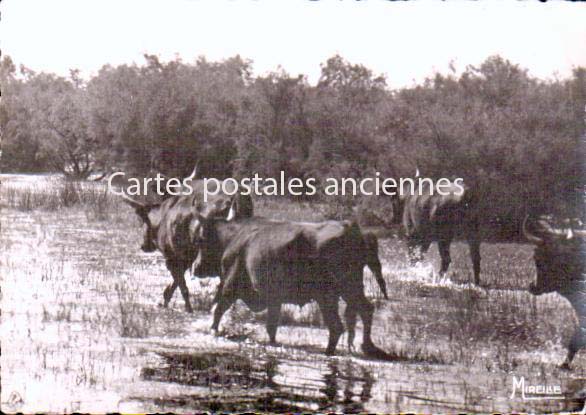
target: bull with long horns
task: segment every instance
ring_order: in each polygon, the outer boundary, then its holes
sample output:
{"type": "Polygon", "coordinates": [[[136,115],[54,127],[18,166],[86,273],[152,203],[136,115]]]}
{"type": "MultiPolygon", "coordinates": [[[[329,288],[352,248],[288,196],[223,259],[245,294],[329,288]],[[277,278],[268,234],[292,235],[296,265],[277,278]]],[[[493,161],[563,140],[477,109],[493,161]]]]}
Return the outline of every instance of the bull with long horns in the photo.
{"type": "Polygon", "coordinates": [[[536,246],[534,256],[537,273],[537,279],[530,287],[530,293],[537,295],[555,291],[567,299],[573,307],[578,317],[579,327],[570,341],[568,355],[564,366],[568,367],[578,350],[586,347],[586,231],[581,221],[574,219],[557,219],[551,215],[541,215],[533,221],[526,217],[522,227],[525,238],[536,246]]]}

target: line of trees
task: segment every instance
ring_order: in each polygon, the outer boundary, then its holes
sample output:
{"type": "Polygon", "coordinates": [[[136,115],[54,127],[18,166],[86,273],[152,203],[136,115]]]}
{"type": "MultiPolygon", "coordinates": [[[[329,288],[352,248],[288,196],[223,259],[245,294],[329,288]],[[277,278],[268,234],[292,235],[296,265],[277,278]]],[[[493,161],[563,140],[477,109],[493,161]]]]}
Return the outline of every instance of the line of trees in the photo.
{"type": "Polygon", "coordinates": [[[2,172],[58,172],[81,180],[93,174],[120,168],[138,175],[153,170],[176,176],[188,174],[197,160],[205,175],[218,177],[258,175],[275,178],[282,169],[288,177],[314,178],[375,176],[409,177],[417,166],[427,177],[461,177],[480,192],[489,220],[511,221],[523,216],[527,210],[579,209],[584,185],[584,110],[586,102],[586,68],[576,68],[570,78],[545,81],[531,77],[526,70],[496,55],[477,66],[468,66],[463,73],[435,74],[419,85],[400,89],[389,89],[385,78],[360,65],[353,64],[336,55],[323,64],[318,85],[310,85],[304,76],[292,76],[282,70],[256,77],[252,75],[252,62],[237,56],[217,63],[201,58],[189,65],[178,59],[164,63],[155,56],[145,55],[144,65],[105,66],[87,82],[73,69],[68,78],[17,68],[7,56],[0,62],[2,155],[2,172]]]}

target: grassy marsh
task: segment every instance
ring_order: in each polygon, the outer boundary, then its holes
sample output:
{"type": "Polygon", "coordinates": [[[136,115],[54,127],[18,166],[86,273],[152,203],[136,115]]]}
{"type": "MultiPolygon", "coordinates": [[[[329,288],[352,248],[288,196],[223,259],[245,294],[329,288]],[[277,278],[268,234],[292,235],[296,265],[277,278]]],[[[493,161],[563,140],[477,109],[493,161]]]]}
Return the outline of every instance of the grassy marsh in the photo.
{"type": "MultiPolygon", "coordinates": [[[[278,347],[268,346],[262,315],[255,315],[239,304],[225,316],[223,337],[214,337],[208,329],[212,319],[208,311],[218,279],[187,279],[196,312],[188,316],[177,293],[167,311],[157,306],[170,279],[160,254],[143,254],[139,249],[142,227],[132,211],[96,184],[69,184],[47,179],[39,185],[16,176],[2,178],[1,200],[0,275],[2,286],[2,313],[1,400],[4,411],[95,412],[187,412],[196,410],[339,411],[397,412],[512,411],[547,412],[576,409],[572,401],[523,401],[520,396],[510,400],[513,376],[525,376],[527,382],[561,386],[569,395],[586,373],[585,356],[579,354],[572,372],[559,369],[576,322],[571,306],[557,293],[534,297],[525,290],[534,277],[531,246],[520,244],[482,244],[483,278],[489,289],[472,286],[467,246],[457,242],[452,249],[452,266],[448,279],[436,276],[440,258],[434,245],[424,263],[416,267],[407,265],[405,245],[393,236],[380,241],[380,256],[391,299],[383,302],[372,275],[366,271],[366,291],[376,306],[373,340],[386,351],[399,357],[394,363],[370,360],[346,350],[346,335],[341,338],[336,358],[322,355],[328,338],[315,305],[284,307],[278,347]]],[[[266,199],[256,203],[260,215],[298,220],[321,220],[325,215],[319,206],[266,199]]],[[[354,346],[360,345],[360,332],[354,346]]]]}

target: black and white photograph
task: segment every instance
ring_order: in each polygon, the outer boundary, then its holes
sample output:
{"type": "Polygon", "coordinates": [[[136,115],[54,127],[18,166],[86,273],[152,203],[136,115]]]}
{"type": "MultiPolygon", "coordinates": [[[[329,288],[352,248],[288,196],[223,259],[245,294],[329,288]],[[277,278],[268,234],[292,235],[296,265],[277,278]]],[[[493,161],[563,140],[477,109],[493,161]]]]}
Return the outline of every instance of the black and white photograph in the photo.
{"type": "Polygon", "coordinates": [[[3,0],[0,5],[0,411],[7,413],[585,413],[586,393],[586,3],[557,1],[211,0],[3,0]]]}

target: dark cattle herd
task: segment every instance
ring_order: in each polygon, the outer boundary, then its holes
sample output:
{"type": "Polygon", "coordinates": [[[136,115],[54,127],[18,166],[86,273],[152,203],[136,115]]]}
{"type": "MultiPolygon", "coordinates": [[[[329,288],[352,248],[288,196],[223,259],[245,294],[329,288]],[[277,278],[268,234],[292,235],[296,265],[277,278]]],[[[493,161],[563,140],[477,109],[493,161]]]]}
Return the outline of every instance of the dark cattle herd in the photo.
{"type": "MultiPolygon", "coordinates": [[[[341,297],[346,304],[344,318],[348,335],[348,347],[352,350],[357,316],[361,318],[364,327],[362,349],[366,355],[383,357],[388,355],[374,345],[371,336],[374,307],[364,294],[363,270],[365,266],[371,270],[383,295],[387,299],[387,292],[378,255],[378,244],[376,235],[362,231],[355,221],[294,222],[274,220],[255,216],[251,197],[218,193],[204,202],[202,181],[195,179],[195,171],[190,177],[194,191],[188,196],[164,196],[160,202],[142,202],[123,194],[122,199],[132,207],[145,225],[142,249],[147,252],[161,251],[173,280],[164,291],[163,307],[168,305],[177,287],[181,290],[187,312],[192,312],[185,276],[187,270],[200,277],[220,276],[220,283],[214,299],[215,307],[212,329],[217,331],[223,314],[240,298],[252,311],[268,310],[266,326],[271,344],[275,342],[282,304],[304,304],[316,300],[330,335],[325,353],[333,354],[344,328],[338,312],[338,302],[341,297]]],[[[535,245],[536,282],[530,286],[530,292],[535,295],[556,291],[569,300],[578,315],[579,327],[571,341],[565,365],[569,365],[577,351],[586,346],[586,230],[580,220],[543,215],[532,219],[527,217],[521,227],[526,240],[535,245]]],[[[401,225],[411,262],[419,261],[432,242],[437,242],[441,260],[440,274],[446,273],[450,264],[450,245],[456,234],[463,236],[469,243],[475,285],[480,285],[480,247],[478,211],[473,189],[463,186],[464,191],[458,193],[454,185],[443,195],[410,194],[393,198],[393,220],[401,225]]]]}
{"type": "Polygon", "coordinates": [[[125,202],[132,206],[145,226],[144,240],[141,249],[145,252],[153,252],[158,250],[163,254],[168,269],[172,276],[173,280],[164,291],[163,307],[167,307],[175,291],[179,287],[185,303],[186,311],[192,312],[189,294],[185,279],[185,273],[197,259],[200,247],[195,243],[194,235],[198,226],[198,214],[207,216],[225,213],[232,207],[236,213],[236,217],[250,217],[253,213],[252,201],[250,196],[239,196],[235,198],[221,193],[209,197],[207,203],[203,201],[203,182],[196,180],[192,185],[194,191],[189,195],[164,196],[164,200],[159,203],[143,203],[124,195],[122,197],[125,202]]]}

